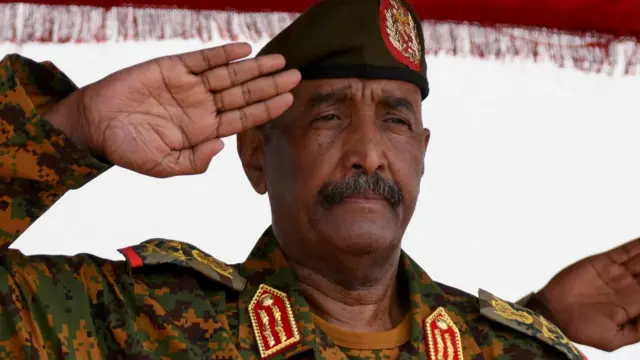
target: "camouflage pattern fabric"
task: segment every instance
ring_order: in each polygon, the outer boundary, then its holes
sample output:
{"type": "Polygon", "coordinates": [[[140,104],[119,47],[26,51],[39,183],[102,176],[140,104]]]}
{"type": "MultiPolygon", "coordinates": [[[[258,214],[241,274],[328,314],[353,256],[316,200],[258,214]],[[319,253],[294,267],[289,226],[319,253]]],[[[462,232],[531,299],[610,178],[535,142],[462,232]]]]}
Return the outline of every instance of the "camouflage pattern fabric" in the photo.
{"type": "Polygon", "coordinates": [[[522,328],[523,318],[510,315],[505,307],[513,309],[515,305],[503,302],[497,312],[489,294],[483,293],[483,300],[450,287],[436,283],[406,254],[401,254],[400,275],[410,294],[411,340],[397,349],[358,351],[337,347],[313,322],[311,310],[271,230],[267,229],[245,262],[228,266],[189,244],[159,239],[121,250],[128,261],[111,261],[87,254],[72,256],[26,256],[9,246],[69,189],[77,189],[111,167],[75,146],[39,115],[76,88],[73,84],[50,64],[40,64],[13,54],[0,62],[0,359],[256,359],[260,357],[250,318],[249,305],[260,285],[265,284],[286,294],[301,338],[300,343],[275,355],[273,359],[428,359],[422,321],[438,308],[443,308],[460,331],[464,359],[575,359],[577,355],[565,351],[568,346],[560,332],[548,327],[557,341],[541,341],[535,331],[543,322],[537,314],[527,313],[534,320],[522,328]]]}

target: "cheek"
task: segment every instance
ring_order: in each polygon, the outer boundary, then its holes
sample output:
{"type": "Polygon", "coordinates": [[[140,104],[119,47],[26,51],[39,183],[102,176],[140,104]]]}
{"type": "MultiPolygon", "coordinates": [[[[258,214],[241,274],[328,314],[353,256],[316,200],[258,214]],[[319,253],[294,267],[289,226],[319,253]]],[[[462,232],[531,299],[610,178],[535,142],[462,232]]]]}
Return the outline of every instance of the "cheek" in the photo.
{"type": "Polygon", "coordinates": [[[293,177],[294,171],[294,159],[292,155],[291,148],[289,143],[280,139],[275,139],[265,145],[265,160],[264,167],[267,192],[271,203],[276,204],[280,202],[291,202],[291,192],[287,190],[294,188],[294,181],[293,177]]]}
{"type": "Polygon", "coordinates": [[[325,136],[322,132],[311,132],[304,136],[300,136],[299,141],[295,149],[295,163],[300,187],[313,192],[314,197],[322,186],[335,174],[336,170],[339,166],[340,154],[340,146],[338,137],[325,136]]]}
{"type": "Polygon", "coordinates": [[[289,205],[296,203],[310,203],[314,202],[320,189],[331,177],[334,172],[339,160],[339,148],[336,143],[320,133],[300,133],[287,136],[286,140],[270,143],[265,150],[267,154],[266,165],[268,188],[272,201],[281,202],[284,198],[289,205]]]}
{"type": "Polygon", "coordinates": [[[408,203],[414,203],[419,193],[424,163],[424,149],[423,142],[416,137],[415,139],[405,137],[401,139],[392,139],[389,143],[390,145],[388,154],[390,170],[393,176],[398,183],[405,196],[408,203]]]}

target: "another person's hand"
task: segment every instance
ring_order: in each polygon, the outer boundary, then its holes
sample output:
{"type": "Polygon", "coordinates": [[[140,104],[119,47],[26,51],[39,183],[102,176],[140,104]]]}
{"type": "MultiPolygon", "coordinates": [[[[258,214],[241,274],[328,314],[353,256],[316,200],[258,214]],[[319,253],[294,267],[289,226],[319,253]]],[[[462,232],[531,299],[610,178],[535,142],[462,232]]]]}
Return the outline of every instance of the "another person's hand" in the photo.
{"type": "Polygon", "coordinates": [[[617,248],[582,260],[564,269],[558,274],[538,293],[537,298],[548,308],[540,312],[550,318],[572,341],[606,351],[612,351],[622,347],[640,342],[640,239],[636,239],[617,248]]]}
{"type": "Polygon", "coordinates": [[[262,124],[282,114],[291,104],[293,99],[289,91],[300,82],[300,74],[296,69],[274,74],[285,66],[284,58],[278,54],[232,62],[250,55],[251,46],[242,42],[213,48],[155,59],[122,70],[77,91],[61,102],[45,115],[46,119],[66,133],[76,144],[117,165],[149,176],[162,177],[200,173],[206,171],[212,158],[223,149],[223,138],[262,124]]]}

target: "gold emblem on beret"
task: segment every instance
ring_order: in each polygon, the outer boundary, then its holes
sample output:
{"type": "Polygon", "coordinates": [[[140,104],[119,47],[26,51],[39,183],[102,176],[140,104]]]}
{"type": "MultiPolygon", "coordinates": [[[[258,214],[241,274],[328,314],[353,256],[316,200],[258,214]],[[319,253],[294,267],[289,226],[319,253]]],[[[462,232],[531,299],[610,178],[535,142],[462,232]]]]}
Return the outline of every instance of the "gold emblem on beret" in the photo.
{"type": "Polygon", "coordinates": [[[416,24],[409,11],[400,0],[381,0],[380,11],[380,25],[383,38],[390,52],[397,60],[415,71],[419,71],[422,53],[422,46],[419,42],[419,37],[416,24]]]}

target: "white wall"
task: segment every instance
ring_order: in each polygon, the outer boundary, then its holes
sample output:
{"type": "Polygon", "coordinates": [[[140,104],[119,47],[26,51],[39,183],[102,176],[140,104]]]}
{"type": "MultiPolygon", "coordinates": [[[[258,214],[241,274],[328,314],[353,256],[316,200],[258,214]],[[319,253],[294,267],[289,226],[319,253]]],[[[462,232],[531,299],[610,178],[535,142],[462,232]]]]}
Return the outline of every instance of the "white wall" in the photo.
{"type": "MultiPolygon", "coordinates": [[[[434,278],[475,294],[479,286],[513,301],[542,285],[561,268],[576,260],[640,236],[640,140],[639,102],[640,78],[588,75],[572,70],[560,70],[548,64],[501,63],[446,57],[428,59],[432,94],[424,104],[424,118],[432,134],[421,198],[403,246],[434,278]]],[[[245,178],[236,155],[232,137],[205,175],[158,180],[115,168],[78,191],[67,194],[14,245],[27,253],[68,254],[87,252],[114,259],[122,259],[115,249],[157,236],[191,242],[226,262],[242,262],[269,221],[268,200],[255,194],[245,178]]],[[[17,51],[36,60],[52,60],[79,85],[85,85],[119,69],[155,57],[210,46],[197,41],[168,41],[164,42],[68,45],[0,45],[0,55],[17,51]]],[[[583,348],[590,359],[639,359],[639,345],[610,354],[583,348]]]]}

